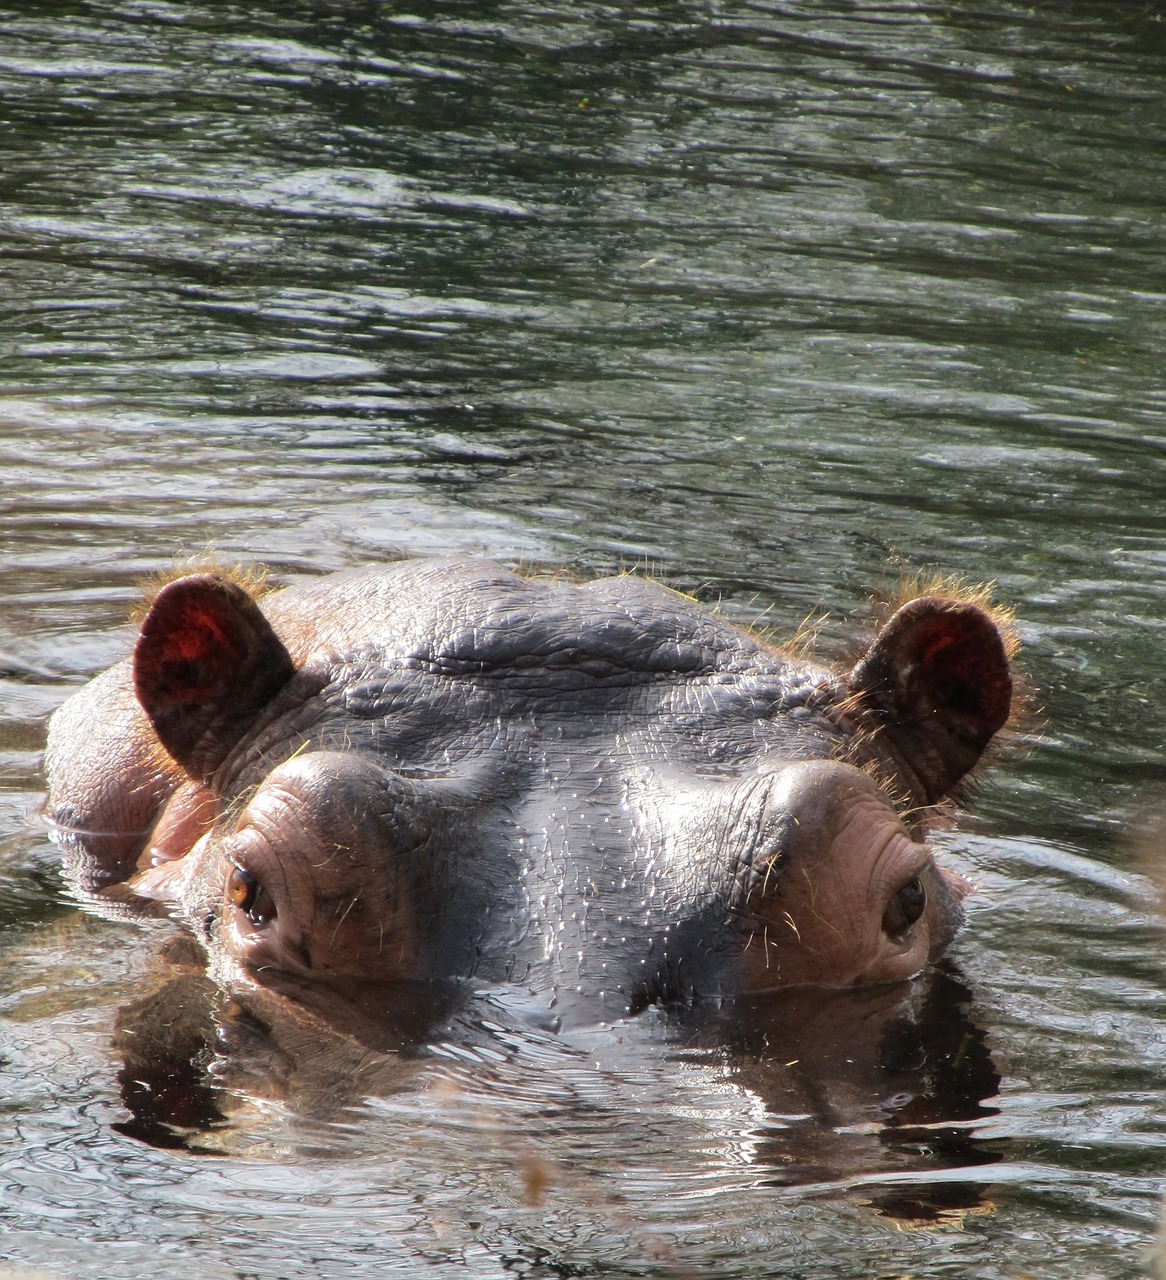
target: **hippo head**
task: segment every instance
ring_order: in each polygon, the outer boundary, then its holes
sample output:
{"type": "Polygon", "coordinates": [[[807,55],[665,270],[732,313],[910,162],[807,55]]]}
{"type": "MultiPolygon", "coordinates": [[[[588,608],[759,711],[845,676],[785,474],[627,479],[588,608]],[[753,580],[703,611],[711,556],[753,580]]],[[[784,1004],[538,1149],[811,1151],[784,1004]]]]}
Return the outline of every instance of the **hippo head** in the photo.
{"type": "Polygon", "coordinates": [[[933,594],[910,601],[895,613],[849,672],[838,673],[768,647],[661,586],[627,577],[580,585],[531,582],[480,562],[406,562],[256,598],[228,578],[207,573],[176,580],[158,593],[143,623],[132,663],[95,682],[54,717],[49,743],[50,813],[61,830],[100,832],[107,880],[123,879],[139,897],[165,901],[202,936],[221,975],[289,984],[460,978],[596,993],[631,1010],[650,1000],[815,983],[842,985],[896,981],[920,972],[955,936],[967,883],[936,865],[924,828],[1009,716],[1008,644],[994,618],[977,603],[933,594]]]}

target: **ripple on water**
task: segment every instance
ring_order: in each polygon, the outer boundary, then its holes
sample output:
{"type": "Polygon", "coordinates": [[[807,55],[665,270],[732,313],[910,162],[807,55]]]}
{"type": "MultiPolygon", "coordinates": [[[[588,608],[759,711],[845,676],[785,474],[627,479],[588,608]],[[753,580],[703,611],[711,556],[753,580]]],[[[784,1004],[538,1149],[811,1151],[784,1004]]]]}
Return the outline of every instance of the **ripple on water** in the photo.
{"type": "Polygon", "coordinates": [[[1161,37],[1150,6],[929,5],[758,2],[747,9],[415,6],[410,12],[152,2],[12,16],[0,60],[6,118],[0,534],[0,909],[5,1257],[79,1278],[560,1274],[1041,1277],[1132,1276],[1155,1209],[1163,1121],[1164,942],[1124,828],[1162,789],[1162,304],[1161,37]],[[932,1015],[909,1000],[888,1038],[849,1035],[815,1059],[812,1009],[794,1028],[733,1037],[647,1019],[570,1041],[531,1029],[513,1003],[415,1057],[388,1055],[297,1094],[272,1051],[198,1080],[223,1114],[157,1148],[132,1137],[114,1023],[150,982],[157,932],[75,914],[33,816],[44,718],[75,684],[125,652],[138,579],[208,545],[292,578],[410,550],[473,551],[601,571],[642,564],[785,635],[824,613],[822,647],[842,649],[901,561],[992,579],[1021,615],[1023,668],[1048,728],[1006,764],[949,850],[983,885],[956,953],[954,1044],[926,1038],[932,1015]]]}

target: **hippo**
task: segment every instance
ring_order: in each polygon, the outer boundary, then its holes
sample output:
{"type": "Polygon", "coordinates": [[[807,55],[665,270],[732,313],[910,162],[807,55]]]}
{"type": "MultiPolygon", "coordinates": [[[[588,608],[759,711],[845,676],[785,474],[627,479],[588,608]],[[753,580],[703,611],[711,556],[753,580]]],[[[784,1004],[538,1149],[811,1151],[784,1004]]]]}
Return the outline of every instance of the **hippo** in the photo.
{"type": "Polygon", "coordinates": [[[549,1008],[573,999],[615,1017],[648,1007],[816,984],[838,987],[893,983],[915,976],[946,949],[961,924],[967,881],[937,864],[926,838],[1011,714],[1013,633],[984,593],[932,590],[901,603],[844,672],[772,643],[654,580],[628,574],[585,582],[531,577],[476,558],[405,559],[269,591],[260,580],[214,568],[170,579],[146,606],[133,654],[93,680],[52,716],[46,752],[47,816],[78,891],[97,902],[145,905],[183,921],[204,946],[214,979],[289,994],[448,983],[515,989],[549,1008]]]}

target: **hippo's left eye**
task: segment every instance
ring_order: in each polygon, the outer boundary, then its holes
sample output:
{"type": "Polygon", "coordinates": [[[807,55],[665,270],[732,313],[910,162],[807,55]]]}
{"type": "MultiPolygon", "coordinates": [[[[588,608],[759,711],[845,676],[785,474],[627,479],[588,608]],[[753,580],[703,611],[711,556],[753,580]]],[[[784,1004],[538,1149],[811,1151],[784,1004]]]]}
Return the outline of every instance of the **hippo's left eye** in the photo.
{"type": "Polygon", "coordinates": [[[898,939],[923,915],[926,905],[926,892],[920,879],[916,877],[901,888],[892,896],[883,916],[882,927],[885,933],[893,939],[898,939]]]}
{"type": "Polygon", "coordinates": [[[226,892],[228,899],[237,909],[246,914],[251,923],[257,926],[264,925],[276,915],[275,906],[270,895],[255,878],[238,866],[233,866],[227,881],[226,892]]]}

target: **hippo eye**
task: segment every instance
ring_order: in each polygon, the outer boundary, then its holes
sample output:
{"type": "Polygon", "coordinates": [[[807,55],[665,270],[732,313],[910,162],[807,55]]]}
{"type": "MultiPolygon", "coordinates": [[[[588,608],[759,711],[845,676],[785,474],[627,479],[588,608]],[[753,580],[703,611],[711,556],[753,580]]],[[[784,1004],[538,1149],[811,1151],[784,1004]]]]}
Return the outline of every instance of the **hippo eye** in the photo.
{"type": "Polygon", "coordinates": [[[892,938],[899,938],[923,915],[926,905],[926,890],[917,876],[901,888],[893,895],[885,911],[882,922],[882,927],[885,933],[892,938]]]}
{"type": "Polygon", "coordinates": [[[233,866],[227,882],[226,893],[229,900],[238,910],[246,914],[251,923],[257,926],[264,925],[274,917],[277,912],[269,894],[255,878],[238,866],[233,866]]]}

